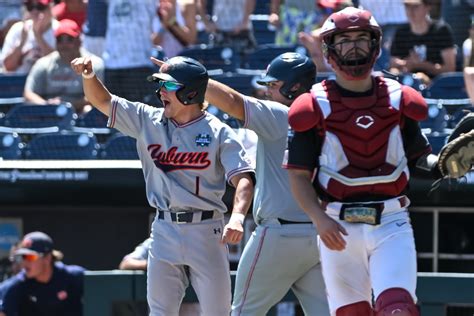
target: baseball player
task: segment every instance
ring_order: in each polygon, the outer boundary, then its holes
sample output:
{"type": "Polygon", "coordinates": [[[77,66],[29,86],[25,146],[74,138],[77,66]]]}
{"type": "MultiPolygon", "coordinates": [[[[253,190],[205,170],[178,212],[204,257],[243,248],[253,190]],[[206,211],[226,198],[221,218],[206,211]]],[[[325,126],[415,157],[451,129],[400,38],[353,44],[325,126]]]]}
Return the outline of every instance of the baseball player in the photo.
{"type": "Polygon", "coordinates": [[[288,110],[294,99],[301,94],[308,91],[315,82],[316,68],[310,58],[295,53],[285,53],[274,59],[270,64],[265,77],[257,82],[267,87],[267,95],[273,101],[257,99],[242,95],[229,87],[210,79],[205,98],[212,104],[241,121],[244,127],[255,131],[258,136],[256,163],[257,180],[253,209],[253,214],[257,227],[246,245],[239,262],[232,306],[232,316],[257,316],[266,315],[270,308],[279,302],[291,288],[299,300],[306,315],[319,316],[329,315],[317,244],[317,234],[314,226],[306,214],[299,208],[290,191],[287,171],[281,167],[289,128],[288,123],[288,110]]]}
{"type": "Polygon", "coordinates": [[[231,306],[231,289],[228,252],[225,242],[236,243],[241,240],[243,233],[243,219],[251,203],[253,192],[254,176],[245,152],[234,131],[202,108],[208,79],[206,68],[192,58],[175,57],[168,60],[151,79],[158,83],[158,94],[165,108],[156,108],[142,103],[132,102],[109,93],[94,73],[89,58],[78,58],[71,63],[74,70],[83,76],[84,92],[93,105],[109,117],[108,125],[137,139],[137,148],[145,177],[147,197],[150,204],[158,210],[152,228],[147,277],[147,297],[151,316],[178,316],[178,309],[190,281],[198,297],[203,315],[216,316],[229,315],[231,306]],[[236,188],[232,216],[224,227],[223,217],[226,207],[222,200],[226,187],[226,180],[236,188]]]}
{"type": "Polygon", "coordinates": [[[330,311],[335,316],[362,316],[375,315],[418,316],[415,294],[417,275],[415,243],[407,208],[411,201],[405,196],[410,175],[437,178],[441,176],[436,156],[430,154],[431,148],[418,123],[427,117],[427,106],[422,96],[416,91],[393,80],[371,75],[374,63],[380,52],[381,29],[369,11],[347,8],[330,16],[321,28],[325,57],[335,71],[336,79],[323,81],[295,100],[289,112],[289,122],[295,133],[288,139],[288,155],[284,165],[288,169],[293,193],[297,200],[316,226],[321,240],[320,249],[324,280],[327,288],[330,311]],[[372,308],[372,292],[376,301],[372,308]]]}

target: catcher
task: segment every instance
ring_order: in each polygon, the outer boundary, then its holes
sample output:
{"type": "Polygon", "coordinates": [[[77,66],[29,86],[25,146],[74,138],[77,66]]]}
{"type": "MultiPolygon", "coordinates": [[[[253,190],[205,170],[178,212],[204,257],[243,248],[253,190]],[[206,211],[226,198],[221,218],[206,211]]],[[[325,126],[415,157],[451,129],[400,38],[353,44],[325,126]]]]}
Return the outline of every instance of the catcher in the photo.
{"type": "Polygon", "coordinates": [[[373,75],[373,66],[381,48],[381,29],[369,11],[347,8],[329,16],[322,28],[323,52],[328,63],[333,67],[336,77],[313,85],[311,91],[296,97],[289,111],[288,119],[293,132],[288,138],[288,151],[283,166],[288,168],[292,191],[296,199],[315,225],[319,234],[322,271],[327,291],[330,310],[332,316],[420,316],[416,304],[416,286],[417,274],[415,242],[407,208],[411,202],[406,195],[410,177],[427,178],[460,177],[470,170],[474,149],[474,132],[454,132],[460,134],[443,148],[439,157],[431,154],[431,147],[419,126],[419,122],[427,118],[427,105],[423,97],[413,89],[388,78],[373,75]]]}

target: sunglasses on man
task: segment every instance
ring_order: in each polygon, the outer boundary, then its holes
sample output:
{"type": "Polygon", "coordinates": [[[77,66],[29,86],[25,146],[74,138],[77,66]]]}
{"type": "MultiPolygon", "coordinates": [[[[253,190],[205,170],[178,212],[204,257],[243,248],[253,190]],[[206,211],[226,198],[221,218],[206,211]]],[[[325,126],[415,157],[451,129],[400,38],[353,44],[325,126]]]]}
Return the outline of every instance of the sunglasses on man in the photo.
{"type": "Polygon", "coordinates": [[[43,254],[37,253],[39,254],[23,254],[15,255],[9,259],[13,262],[15,262],[20,263],[24,261],[31,262],[37,261],[39,258],[44,257],[44,254],[43,254]]]}
{"type": "Polygon", "coordinates": [[[171,81],[168,81],[160,80],[158,84],[160,89],[164,88],[165,90],[169,92],[173,92],[177,91],[183,87],[183,85],[179,83],[171,81]]]}
{"type": "Polygon", "coordinates": [[[40,4],[42,3],[35,3],[27,2],[25,4],[27,11],[31,12],[31,11],[35,10],[39,11],[43,11],[47,9],[48,5],[40,4]]]}

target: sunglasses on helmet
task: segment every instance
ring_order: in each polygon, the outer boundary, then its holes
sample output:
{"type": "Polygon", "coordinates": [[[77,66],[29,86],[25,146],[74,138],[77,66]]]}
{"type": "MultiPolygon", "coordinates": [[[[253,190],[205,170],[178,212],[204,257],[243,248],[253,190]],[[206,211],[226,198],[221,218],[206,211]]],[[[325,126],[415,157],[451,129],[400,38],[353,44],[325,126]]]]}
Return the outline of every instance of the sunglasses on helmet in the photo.
{"type": "Polygon", "coordinates": [[[183,85],[179,83],[171,81],[166,81],[162,80],[158,82],[159,86],[159,89],[165,88],[164,89],[169,92],[173,92],[177,91],[183,87],[183,85]]]}
{"type": "Polygon", "coordinates": [[[25,4],[27,11],[29,11],[30,12],[34,10],[42,11],[47,10],[45,9],[49,6],[39,3],[34,3],[28,2],[25,4]]]}
{"type": "Polygon", "coordinates": [[[31,262],[37,261],[40,258],[44,256],[44,254],[37,253],[39,254],[23,254],[15,255],[11,258],[9,259],[13,262],[15,262],[20,263],[24,261],[31,262]]]}

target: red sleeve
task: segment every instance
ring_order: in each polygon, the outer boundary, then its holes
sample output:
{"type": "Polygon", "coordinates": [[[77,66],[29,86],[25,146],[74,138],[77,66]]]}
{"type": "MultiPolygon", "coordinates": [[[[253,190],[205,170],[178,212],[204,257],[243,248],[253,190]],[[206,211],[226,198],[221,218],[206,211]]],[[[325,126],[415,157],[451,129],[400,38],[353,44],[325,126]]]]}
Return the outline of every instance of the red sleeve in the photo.
{"type": "Polygon", "coordinates": [[[310,129],[316,126],[320,121],[322,117],[322,114],[318,106],[316,106],[315,101],[311,93],[304,93],[295,99],[290,108],[289,113],[289,123],[292,129],[298,132],[305,131],[310,129]]]}
{"type": "Polygon", "coordinates": [[[426,119],[428,114],[428,107],[426,102],[422,95],[417,91],[411,87],[402,85],[401,87],[402,91],[401,112],[402,110],[403,115],[416,121],[422,121],[426,119]]]}

